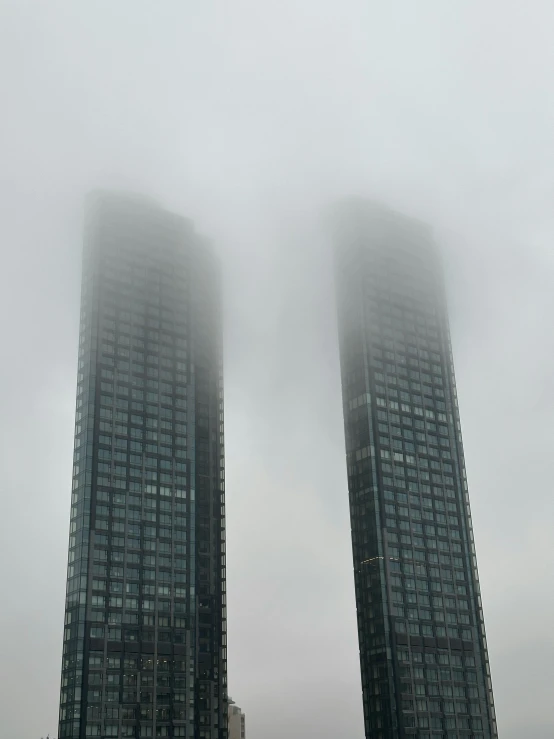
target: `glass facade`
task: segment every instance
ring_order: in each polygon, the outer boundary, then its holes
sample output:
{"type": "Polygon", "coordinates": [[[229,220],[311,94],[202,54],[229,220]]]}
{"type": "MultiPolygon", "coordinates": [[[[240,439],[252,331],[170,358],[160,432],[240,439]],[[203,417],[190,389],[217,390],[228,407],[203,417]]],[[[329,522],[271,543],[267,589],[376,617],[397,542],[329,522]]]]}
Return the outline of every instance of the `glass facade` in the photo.
{"type": "Polygon", "coordinates": [[[224,456],[221,297],[219,264],[212,251],[185,219],[167,212],[148,199],[123,194],[95,193],[87,201],[83,263],[74,457],[59,727],[59,739],[93,737],[185,737],[199,739],[227,739],[224,456]]]}
{"type": "Polygon", "coordinates": [[[492,739],[497,737],[492,691],[464,461],[449,330],[440,258],[426,225],[365,201],[353,201],[338,209],[334,225],[335,267],[348,480],[365,730],[367,739],[454,739],[492,739]]]}

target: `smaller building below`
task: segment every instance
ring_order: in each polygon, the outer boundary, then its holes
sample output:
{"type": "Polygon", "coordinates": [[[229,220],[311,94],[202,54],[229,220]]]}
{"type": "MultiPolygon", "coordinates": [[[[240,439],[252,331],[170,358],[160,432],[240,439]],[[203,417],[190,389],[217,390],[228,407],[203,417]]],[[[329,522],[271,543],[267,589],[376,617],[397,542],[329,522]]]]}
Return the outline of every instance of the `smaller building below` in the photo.
{"type": "Polygon", "coordinates": [[[229,697],[228,702],[228,739],[245,739],[245,713],[237,706],[233,700],[229,697]]]}

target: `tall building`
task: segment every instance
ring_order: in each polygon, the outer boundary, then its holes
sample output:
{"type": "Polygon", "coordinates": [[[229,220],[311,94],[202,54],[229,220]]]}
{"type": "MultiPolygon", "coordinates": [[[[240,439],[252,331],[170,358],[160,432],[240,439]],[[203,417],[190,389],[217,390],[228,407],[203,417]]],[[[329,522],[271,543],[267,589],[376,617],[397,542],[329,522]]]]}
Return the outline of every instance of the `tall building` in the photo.
{"type": "Polygon", "coordinates": [[[59,730],[59,738],[112,737],[185,737],[197,739],[227,739],[226,666],[225,540],[222,345],[220,268],[210,246],[197,236],[188,220],[166,211],[150,200],[126,194],[94,193],[87,203],[84,245],[73,476],[59,730]]]}
{"type": "Polygon", "coordinates": [[[229,739],[245,739],[245,714],[229,697],[228,702],[228,725],[229,739]]]}
{"type": "Polygon", "coordinates": [[[366,739],[443,739],[493,739],[497,733],[465,468],[441,264],[430,230],[423,224],[361,199],[339,206],[333,221],[336,282],[345,434],[365,730],[366,739]]]}

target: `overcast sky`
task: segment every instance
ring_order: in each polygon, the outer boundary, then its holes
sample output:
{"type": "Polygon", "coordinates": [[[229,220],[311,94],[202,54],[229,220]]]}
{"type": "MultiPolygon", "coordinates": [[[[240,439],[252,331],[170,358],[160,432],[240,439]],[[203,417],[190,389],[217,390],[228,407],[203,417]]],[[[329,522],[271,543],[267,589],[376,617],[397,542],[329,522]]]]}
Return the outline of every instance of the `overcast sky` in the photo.
{"type": "Polygon", "coordinates": [[[229,693],[247,713],[249,739],[362,739],[363,732],[332,278],[317,221],[325,205],[346,194],[368,195],[432,223],[444,249],[462,423],[500,735],[501,739],[550,739],[553,735],[554,638],[552,449],[553,445],[554,301],[554,5],[551,0],[88,0],[0,0],[0,315],[3,357],[0,367],[0,456],[2,507],[0,522],[0,739],[35,739],[57,730],[77,354],[82,202],[86,190],[99,186],[132,188],[155,196],[168,207],[190,217],[221,249],[226,274],[226,427],[228,539],[229,693]]]}

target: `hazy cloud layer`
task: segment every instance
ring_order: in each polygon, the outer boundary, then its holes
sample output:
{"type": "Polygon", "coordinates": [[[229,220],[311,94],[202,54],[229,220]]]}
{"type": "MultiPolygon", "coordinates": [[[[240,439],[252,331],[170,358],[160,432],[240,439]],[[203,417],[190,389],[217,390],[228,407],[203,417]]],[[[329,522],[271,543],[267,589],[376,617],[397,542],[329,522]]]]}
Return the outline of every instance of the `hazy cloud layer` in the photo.
{"type": "Polygon", "coordinates": [[[56,729],[67,545],[79,300],[82,195],[93,186],[141,189],[191,218],[220,245],[226,273],[226,436],[228,511],[229,693],[246,711],[250,739],[360,739],[363,735],[332,280],[318,220],[326,203],[350,193],[372,196],[433,223],[444,246],[459,394],[499,726],[502,739],[548,739],[554,732],[550,701],[554,681],[553,502],[551,477],[554,351],[551,324],[554,302],[554,97],[552,90],[554,5],[550,2],[409,0],[280,0],[50,1],[0,0],[0,176],[1,320],[4,360],[0,366],[0,447],[2,476],[0,654],[2,686],[0,739],[34,739],[56,729]]]}

